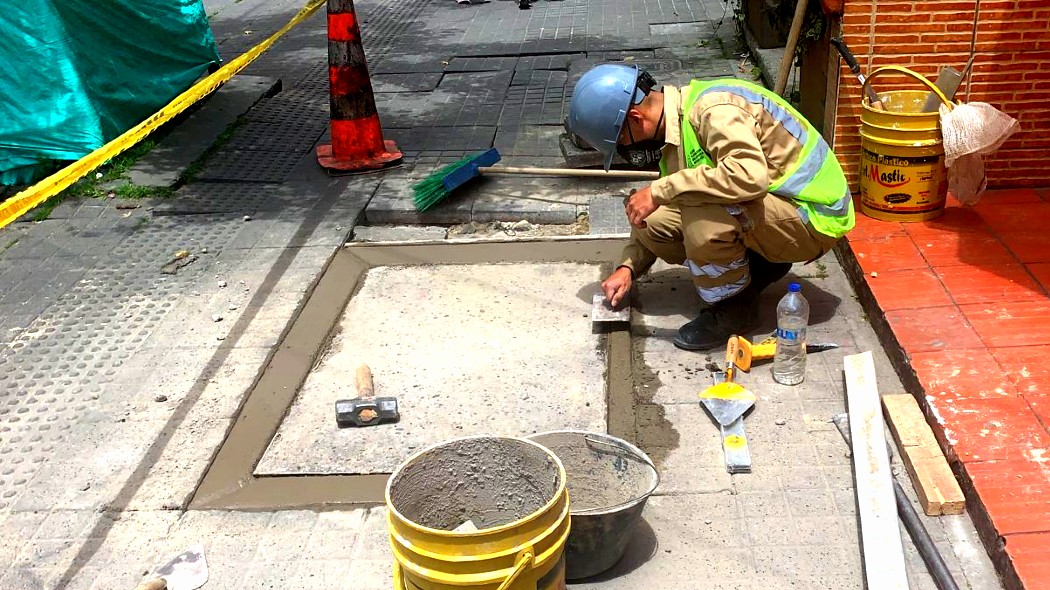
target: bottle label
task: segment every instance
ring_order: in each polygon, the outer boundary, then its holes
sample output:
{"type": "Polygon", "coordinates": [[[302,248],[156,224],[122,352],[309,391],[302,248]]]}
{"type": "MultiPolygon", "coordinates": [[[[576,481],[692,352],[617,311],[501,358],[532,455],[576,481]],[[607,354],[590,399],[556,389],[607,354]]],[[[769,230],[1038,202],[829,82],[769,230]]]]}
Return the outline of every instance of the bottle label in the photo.
{"type": "Polygon", "coordinates": [[[787,330],[778,328],[776,332],[777,337],[787,340],[795,341],[799,339],[799,332],[796,330],[787,330]]]}

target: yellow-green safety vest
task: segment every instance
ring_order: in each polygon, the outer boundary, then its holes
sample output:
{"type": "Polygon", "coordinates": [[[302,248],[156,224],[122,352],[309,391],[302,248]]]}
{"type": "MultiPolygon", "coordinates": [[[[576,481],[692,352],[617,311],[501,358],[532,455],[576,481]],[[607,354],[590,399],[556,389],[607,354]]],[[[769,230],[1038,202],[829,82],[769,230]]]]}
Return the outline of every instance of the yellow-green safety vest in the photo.
{"type": "MultiPolygon", "coordinates": [[[[803,146],[796,161],[790,164],[783,175],[773,181],[768,192],[790,200],[797,206],[800,217],[821,233],[837,238],[842,236],[854,226],[855,218],[850,191],[839,163],[822,136],[789,103],[763,87],[740,80],[718,80],[709,82],[693,81],[686,89],[683,96],[682,140],[686,166],[690,168],[701,166],[714,167],[715,165],[700,143],[687,117],[696,101],[705,94],[711,92],[728,92],[760,105],[803,146]]],[[[661,175],[666,176],[669,170],[663,158],[660,163],[661,175]]]]}

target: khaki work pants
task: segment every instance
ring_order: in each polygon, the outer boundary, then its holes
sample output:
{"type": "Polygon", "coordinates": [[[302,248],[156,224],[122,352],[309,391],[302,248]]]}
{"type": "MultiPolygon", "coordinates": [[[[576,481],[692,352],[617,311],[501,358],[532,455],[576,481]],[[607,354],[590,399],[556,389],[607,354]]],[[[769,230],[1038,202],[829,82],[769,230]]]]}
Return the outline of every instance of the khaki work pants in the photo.
{"type": "Polygon", "coordinates": [[[817,258],[832,248],[838,239],[817,232],[800,218],[795,206],[791,202],[772,195],[737,205],[709,205],[682,207],[673,204],[661,206],[646,219],[647,227],[642,229],[633,228],[633,237],[658,257],[671,264],[684,264],[690,269],[697,291],[705,302],[711,304],[731,296],[745,288],[751,279],[745,250],[752,249],[771,262],[805,262],[817,258]]]}

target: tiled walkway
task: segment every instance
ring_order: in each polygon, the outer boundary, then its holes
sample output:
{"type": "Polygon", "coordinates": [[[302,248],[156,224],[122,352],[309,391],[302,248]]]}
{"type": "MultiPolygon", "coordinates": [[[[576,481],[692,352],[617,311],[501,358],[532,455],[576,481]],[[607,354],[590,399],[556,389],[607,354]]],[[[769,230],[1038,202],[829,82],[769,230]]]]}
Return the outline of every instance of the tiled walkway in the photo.
{"type": "Polygon", "coordinates": [[[938,434],[967,490],[974,518],[987,540],[1001,538],[1000,571],[1031,590],[1050,587],[1050,359],[1050,189],[1014,189],[988,192],[975,208],[963,208],[951,200],[942,218],[918,223],[883,222],[858,214],[857,228],[849,234],[849,244],[881,315],[872,319],[889,330],[901,349],[900,360],[910,365],[928,401],[928,412],[940,425],[938,434]]]}

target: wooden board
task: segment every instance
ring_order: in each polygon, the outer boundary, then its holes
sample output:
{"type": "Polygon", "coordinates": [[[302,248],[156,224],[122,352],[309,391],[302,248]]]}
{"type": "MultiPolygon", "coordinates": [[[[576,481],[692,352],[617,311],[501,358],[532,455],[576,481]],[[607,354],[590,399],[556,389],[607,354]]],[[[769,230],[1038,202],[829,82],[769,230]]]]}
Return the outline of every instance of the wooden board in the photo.
{"type": "Polygon", "coordinates": [[[925,514],[931,516],[961,514],[965,509],[965,497],[939,445],[914,396],[907,394],[893,394],[881,396],[885,414],[925,514]]]}
{"type": "Polygon", "coordinates": [[[861,544],[867,588],[882,590],[909,590],[903,546],[898,521],[894,488],[872,353],[868,352],[844,357],[847,401],[852,442],[852,453],[861,537],[861,544]]]}

